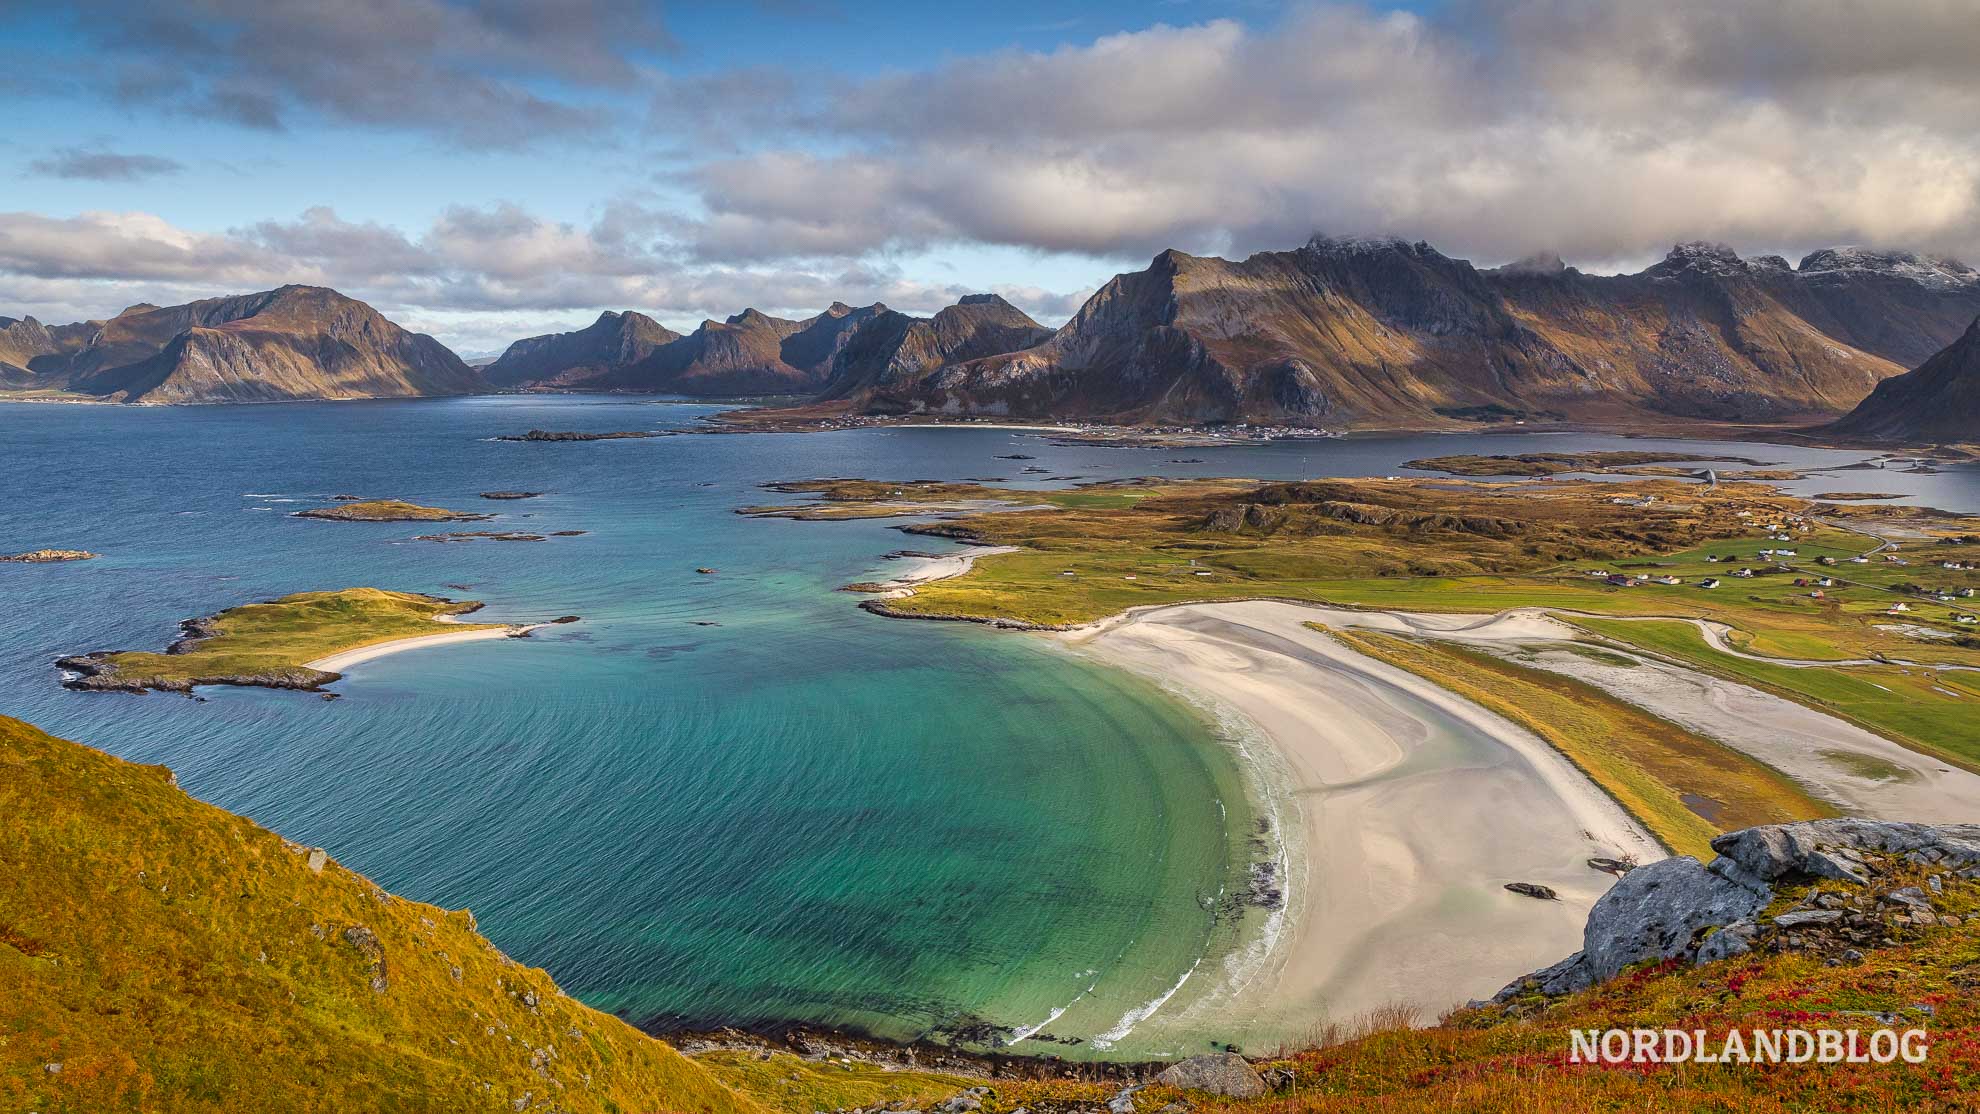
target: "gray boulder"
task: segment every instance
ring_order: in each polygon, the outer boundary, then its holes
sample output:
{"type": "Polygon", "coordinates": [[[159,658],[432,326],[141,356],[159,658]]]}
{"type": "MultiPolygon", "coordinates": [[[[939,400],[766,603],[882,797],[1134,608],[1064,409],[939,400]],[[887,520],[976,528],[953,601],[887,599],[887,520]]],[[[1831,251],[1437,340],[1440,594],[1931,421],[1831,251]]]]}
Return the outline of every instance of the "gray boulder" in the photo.
{"type": "MultiPolygon", "coordinates": [[[[1785,878],[1826,878],[1865,883],[1864,851],[1894,856],[1980,878],[1980,824],[1930,825],[1843,818],[1750,828],[1718,836],[1710,844],[1719,856],[1706,868],[1690,857],[1671,858],[1629,871],[1593,905],[1584,928],[1582,951],[1513,982],[1492,999],[1497,1003],[1534,990],[1550,995],[1572,992],[1612,978],[1624,968],[1643,961],[1687,957],[1700,964],[1750,951],[1759,930],[1753,919],[1773,899],[1773,881],[1785,878]]],[[[1773,924],[1794,927],[1836,921],[1841,913],[1811,910],[1782,914],[1773,924]]],[[[1903,902],[1913,894],[1929,906],[1929,899],[1914,888],[1903,897],[1893,894],[1885,899],[1903,902]]]]}
{"type": "Polygon", "coordinates": [[[1730,958],[1751,951],[1759,932],[1759,926],[1749,921],[1739,921],[1725,926],[1708,936],[1699,947],[1694,961],[1699,964],[1730,958]]]}
{"type": "Polygon", "coordinates": [[[1170,1066],[1156,1077],[1157,1082],[1180,1089],[1199,1091],[1231,1098],[1252,1099],[1263,1097],[1269,1092],[1267,1086],[1256,1070],[1240,1055],[1227,1052],[1194,1056],[1170,1066]]]}

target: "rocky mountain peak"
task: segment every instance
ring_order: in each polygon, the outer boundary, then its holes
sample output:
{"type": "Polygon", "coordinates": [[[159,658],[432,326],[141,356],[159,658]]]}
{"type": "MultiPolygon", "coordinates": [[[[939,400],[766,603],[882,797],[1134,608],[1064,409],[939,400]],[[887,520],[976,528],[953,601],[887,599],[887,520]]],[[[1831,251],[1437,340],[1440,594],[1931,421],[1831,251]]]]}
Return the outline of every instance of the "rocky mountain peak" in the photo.
{"type": "Polygon", "coordinates": [[[1730,246],[1723,243],[1704,241],[1689,241],[1674,245],[1663,261],[1649,269],[1646,273],[1656,276],[1669,276],[1685,272],[1718,276],[1734,276],[1748,274],[1751,268],[1730,246]]]}
{"type": "Polygon", "coordinates": [[[1957,260],[1945,257],[1922,256],[1914,252],[1899,250],[1878,250],[1855,246],[1841,246],[1812,252],[1802,259],[1797,271],[1805,276],[1864,274],[1878,274],[1908,279],[1932,289],[1959,289],[1980,284],[1980,273],[1957,260]]]}
{"type": "Polygon", "coordinates": [[[994,293],[980,293],[962,296],[958,301],[958,305],[987,305],[1010,306],[1007,300],[994,293]]]}
{"type": "Polygon", "coordinates": [[[1564,274],[1570,270],[1559,255],[1552,251],[1540,251],[1495,269],[1496,273],[1511,275],[1524,275],[1555,276],[1564,274]]]}

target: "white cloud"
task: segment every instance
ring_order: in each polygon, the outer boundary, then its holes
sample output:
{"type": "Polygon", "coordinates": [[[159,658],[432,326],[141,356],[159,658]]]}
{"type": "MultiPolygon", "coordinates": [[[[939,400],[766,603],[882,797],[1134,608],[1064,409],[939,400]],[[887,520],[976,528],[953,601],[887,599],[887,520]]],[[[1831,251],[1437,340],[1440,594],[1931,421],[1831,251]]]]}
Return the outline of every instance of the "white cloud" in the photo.
{"type": "MultiPolygon", "coordinates": [[[[30,213],[0,213],[0,311],[57,322],[107,316],[134,302],[171,303],[292,283],[331,285],[396,317],[437,323],[441,339],[477,350],[500,347],[517,337],[571,326],[602,309],[637,309],[683,330],[750,306],[784,316],[809,316],[837,299],[860,305],[880,300],[907,312],[930,314],[974,290],[956,283],[917,281],[891,265],[861,262],[825,266],[689,264],[661,231],[674,223],[625,204],[613,205],[591,226],[543,220],[512,204],[450,207],[417,236],[377,223],[347,221],[325,206],[308,209],[292,221],[265,221],[220,234],[184,230],[152,214],[92,212],[61,220],[30,213]]],[[[1051,314],[1065,307],[1067,297],[1027,288],[1011,299],[1051,314]]]]}
{"type": "MultiPolygon", "coordinates": [[[[1494,262],[1550,246],[1573,259],[1635,257],[1682,238],[1789,247],[1859,240],[1930,250],[1980,252],[1980,74],[1969,61],[1976,14],[1969,0],[1844,4],[1524,0],[1508,4],[1459,4],[1431,18],[1345,7],[1310,7],[1263,31],[1225,21],[1120,34],[1052,52],[1002,51],[838,87],[794,117],[802,128],[702,166],[694,177],[713,215],[694,241],[703,256],[769,258],[786,249],[843,253],[975,243],[1141,257],[1167,246],[1239,253],[1297,243],[1312,231],[1403,233],[1494,262]],[[808,155],[820,133],[833,138],[834,155],[808,155]]],[[[780,115],[754,105],[737,107],[759,122],[780,115]]]]}

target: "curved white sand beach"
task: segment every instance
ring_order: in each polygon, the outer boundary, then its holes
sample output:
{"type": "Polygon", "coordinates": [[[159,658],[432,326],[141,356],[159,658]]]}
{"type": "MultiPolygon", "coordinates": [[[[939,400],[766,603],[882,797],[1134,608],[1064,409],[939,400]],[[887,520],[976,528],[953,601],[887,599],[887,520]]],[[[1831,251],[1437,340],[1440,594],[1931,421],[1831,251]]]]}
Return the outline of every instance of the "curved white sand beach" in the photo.
{"type": "Polygon", "coordinates": [[[485,627],[408,637],[376,643],[336,653],[304,663],[306,667],[328,672],[340,672],[359,663],[407,651],[459,643],[521,636],[534,629],[533,625],[485,627]]]}
{"type": "Polygon", "coordinates": [[[1472,998],[1488,996],[1510,980],[1577,950],[1587,909],[1613,879],[1586,866],[1587,857],[1630,855],[1647,862],[1663,855],[1647,832],[1541,739],[1405,672],[1364,657],[1303,624],[1326,617],[1311,609],[1272,601],[1177,606],[1142,612],[1064,638],[1100,657],[1239,710],[1284,757],[1299,818],[1302,870],[1288,880],[1289,928],[1262,975],[1234,1000],[1201,1002],[1190,1011],[1225,1009],[1243,1026],[1290,1031],[1319,1017],[1344,1018],[1402,1002],[1434,1013],[1472,998]],[[1540,901],[1503,890],[1516,880],[1555,888],[1561,901],[1540,901]]]}

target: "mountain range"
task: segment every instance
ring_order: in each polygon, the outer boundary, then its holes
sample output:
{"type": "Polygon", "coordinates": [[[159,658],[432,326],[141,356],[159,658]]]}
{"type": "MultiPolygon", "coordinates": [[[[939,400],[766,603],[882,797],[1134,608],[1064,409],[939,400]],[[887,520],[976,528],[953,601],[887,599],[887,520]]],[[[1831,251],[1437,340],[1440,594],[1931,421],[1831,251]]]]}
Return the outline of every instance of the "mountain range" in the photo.
{"type": "Polygon", "coordinates": [[[484,372],[493,385],[665,392],[710,397],[764,394],[858,398],[881,386],[905,383],[953,362],[1011,351],[1042,341],[1050,332],[995,294],[970,295],[929,319],[914,318],[878,303],[860,309],[836,302],[823,313],[805,320],[781,319],[750,308],[723,321],[707,320],[688,336],[676,335],[635,313],[607,313],[585,330],[518,340],[484,372]]]}
{"type": "Polygon", "coordinates": [[[431,338],[403,330],[366,305],[325,288],[298,286],[171,307],[135,305],[112,319],[57,326],[0,317],[0,393],[152,403],[446,395],[517,389],[602,390],[722,397],[773,395],[803,399],[809,412],[1091,420],[1127,424],[1259,423],[1321,429],[1418,428],[1531,418],[1626,427],[1662,421],[1821,425],[1864,403],[1874,413],[1836,423],[1836,431],[1918,430],[1915,436],[1954,436],[1948,403],[1969,393],[1971,359],[1937,358],[1980,318],[1980,273],[1951,259],[1853,248],[1821,249],[1792,265],[1778,255],[1744,259],[1722,244],[1684,243],[1638,274],[1588,275],[1547,255],[1488,270],[1400,238],[1315,238],[1299,248],[1230,260],[1164,251],[1145,269],[1114,276],[1062,327],[1050,331],[995,294],[971,295],[929,318],[839,303],[806,320],[781,319],[752,308],[681,335],[636,311],[606,312],[586,329],[521,339],[478,372],[431,338]],[[1878,386],[1928,363],[1934,388],[1878,386]]]}
{"type": "Polygon", "coordinates": [[[364,303],[326,288],[293,285],[259,293],[202,300],[174,307],[134,304],[112,319],[49,327],[31,318],[0,318],[0,386],[11,391],[58,393],[112,401],[157,403],[236,402],[455,395],[485,391],[483,380],[451,351],[429,336],[408,332],[364,303]]]}
{"type": "Polygon", "coordinates": [[[1050,339],[1032,348],[952,365],[918,379],[879,388],[858,402],[863,410],[1092,418],[1129,423],[1256,422],[1334,428],[1430,425],[1445,419],[1536,414],[1582,421],[1624,421],[1649,417],[1773,423],[1837,414],[1952,341],[1980,312],[1980,275],[1955,262],[1845,248],[1813,253],[1793,268],[1777,256],[1745,260],[1720,245],[1684,244],[1638,275],[1593,276],[1546,257],[1485,271],[1417,242],[1317,238],[1296,251],[1262,253],[1238,262],[1165,251],[1147,269],[1111,279],[1050,339]]]}

